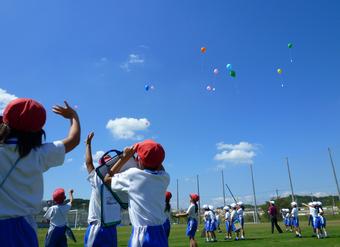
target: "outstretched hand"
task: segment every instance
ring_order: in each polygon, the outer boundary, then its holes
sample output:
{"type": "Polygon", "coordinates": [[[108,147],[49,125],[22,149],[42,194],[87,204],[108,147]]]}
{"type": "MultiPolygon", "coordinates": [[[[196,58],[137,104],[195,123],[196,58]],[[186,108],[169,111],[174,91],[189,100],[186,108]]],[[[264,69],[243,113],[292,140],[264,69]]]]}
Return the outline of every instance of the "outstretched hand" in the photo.
{"type": "Polygon", "coordinates": [[[64,100],[65,107],[59,105],[53,106],[52,111],[57,114],[62,116],[67,119],[71,119],[77,115],[76,111],[71,107],[69,105],[66,100],[65,102],[64,100]]]}
{"type": "Polygon", "coordinates": [[[87,137],[85,143],[86,144],[91,144],[92,139],[94,136],[94,132],[90,132],[87,137]]]}

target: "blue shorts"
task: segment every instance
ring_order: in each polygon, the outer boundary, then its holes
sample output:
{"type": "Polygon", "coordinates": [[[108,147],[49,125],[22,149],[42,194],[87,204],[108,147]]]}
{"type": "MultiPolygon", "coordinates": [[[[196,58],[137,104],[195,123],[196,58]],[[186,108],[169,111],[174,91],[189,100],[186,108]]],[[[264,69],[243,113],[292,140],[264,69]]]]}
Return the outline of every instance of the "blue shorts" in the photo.
{"type": "Polygon", "coordinates": [[[229,233],[227,232],[231,231],[231,229],[230,222],[228,221],[225,222],[226,232],[229,233]]]}
{"type": "Polygon", "coordinates": [[[293,218],[292,219],[291,223],[293,227],[299,227],[299,220],[296,216],[296,219],[295,217],[293,218]]]}
{"type": "Polygon", "coordinates": [[[198,220],[189,218],[188,221],[187,226],[186,235],[191,238],[194,238],[196,233],[198,224],[197,225],[197,221],[198,220]]]}
{"type": "Polygon", "coordinates": [[[212,221],[210,222],[209,231],[211,232],[215,231],[217,227],[216,226],[216,221],[212,221]]]}
{"type": "Polygon", "coordinates": [[[67,239],[65,234],[66,230],[66,226],[57,227],[55,226],[50,226],[45,238],[45,247],[67,247],[67,239]]]}
{"type": "Polygon", "coordinates": [[[89,246],[94,247],[117,247],[117,230],[115,225],[107,227],[102,226],[99,224],[93,224],[88,226],[85,234],[84,241],[84,246],[87,247],[89,246]]]}
{"type": "Polygon", "coordinates": [[[287,226],[291,226],[291,222],[290,218],[285,218],[284,221],[284,225],[287,226]]]}
{"type": "Polygon", "coordinates": [[[170,232],[171,227],[169,219],[167,218],[164,224],[163,223],[164,230],[168,239],[168,236],[169,238],[170,232]]]}
{"type": "Polygon", "coordinates": [[[320,223],[322,228],[325,228],[326,226],[326,218],[324,216],[320,216],[320,223]]]}
{"type": "Polygon", "coordinates": [[[210,231],[210,227],[211,221],[209,220],[207,220],[204,225],[205,231],[209,232],[210,231]]]}
{"type": "Polygon", "coordinates": [[[22,217],[16,217],[18,218],[13,218],[0,220],[0,242],[2,247],[18,247],[16,246],[25,247],[38,247],[38,243],[37,234],[28,222],[22,217]]]}
{"type": "Polygon", "coordinates": [[[319,216],[315,217],[313,217],[313,225],[314,229],[320,229],[321,227],[321,221],[319,216]]]}
{"type": "Polygon", "coordinates": [[[163,225],[157,225],[155,226],[150,226],[132,227],[132,231],[128,246],[129,247],[137,247],[135,246],[142,247],[168,247],[168,240],[165,233],[163,225]]]}

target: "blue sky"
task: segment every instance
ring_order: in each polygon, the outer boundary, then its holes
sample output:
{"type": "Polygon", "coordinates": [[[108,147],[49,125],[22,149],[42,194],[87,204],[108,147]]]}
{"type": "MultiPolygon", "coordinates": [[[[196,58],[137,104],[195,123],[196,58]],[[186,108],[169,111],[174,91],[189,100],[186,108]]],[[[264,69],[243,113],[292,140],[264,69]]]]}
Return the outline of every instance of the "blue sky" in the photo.
{"type": "MultiPolygon", "coordinates": [[[[188,193],[196,190],[194,179],[197,173],[200,178],[202,203],[220,204],[222,193],[219,169],[224,168],[225,180],[240,199],[251,203],[251,188],[249,167],[246,163],[253,162],[256,187],[260,203],[266,200],[278,189],[280,194],[286,194],[289,189],[288,177],[284,161],[285,156],[290,158],[294,189],[299,193],[335,193],[336,189],[326,147],[332,148],[340,177],[340,87],[339,83],[340,53],[340,3],[336,1],[240,1],[236,0],[196,1],[137,1],[115,1],[111,0],[93,1],[13,1],[5,0],[0,2],[0,107],[12,95],[19,97],[32,97],[43,103],[49,111],[45,128],[48,141],[60,139],[67,135],[68,122],[53,114],[50,109],[54,104],[62,103],[64,99],[77,106],[82,123],[82,141],[90,130],[95,131],[93,151],[105,151],[111,148],[121,149],[136,142],[138,138],[153,138],[164,145],[167,154],[165,165],[171,176],[170,190],[175,193],[177,177],[180,185],[180,204],[186,206],[188,193]],[[225,67],[230,62],[237,74],[236,79],[228,76],[225,67]],[[206,91],[206,85],[214,85],[216,92],[206,91]],[[154,90],[144,91],[145,84],[154,85],[154,90]],[[293,42],[292,55],[287,47],[288,42],[293,42]],[[204,46],[208,51],[202,55],[199,49],[204,46]],[[218,76],[213,74],[214,67],[219,69],[218,76]],[[283,70],[282,76],[277,74],[278,67],[283,70]],[[218,143],[226,148],[218,150],[218,143]],[[111,119],[110,128],[105,127],[111,119]]],[[[45,175],[45,199],[49,198],[55,187],[75,188],[76,196],[89,198],[90,187],[86,180],[86,171],[82,168],[84,160],[84,147],[83,143],[68,155],[64,166],[50,170],[45,175]]]]}

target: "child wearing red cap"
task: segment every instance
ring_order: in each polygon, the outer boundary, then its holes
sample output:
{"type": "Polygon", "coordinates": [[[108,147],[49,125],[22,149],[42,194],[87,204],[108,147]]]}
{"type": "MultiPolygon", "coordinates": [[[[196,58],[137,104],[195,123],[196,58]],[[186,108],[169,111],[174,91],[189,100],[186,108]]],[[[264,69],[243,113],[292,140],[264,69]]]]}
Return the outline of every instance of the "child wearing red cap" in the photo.
{"type": "MultiPolygon", "coordinates": [[[[117,247],[117,231],[116,227],[121,221],[121,208],[119,204],[97,174],[94,166],[92,157],[91,144],[94,134],[92,131],[88,136],[86,142],[86,165],[88,173],[88,180],[92,188],[89,206],[88,223],[89,225],[85,233],[84,244],[85,247],[117,247]]],[[[112,158],[109,156],[105,156],[104,160],[112,158]]],[[[99,163],[101,166],[101,159],[99,159],[99,163]]]]}
{"type": "Polygon", "coordinates": [[[47,210],[44,216],[49,222],[50,226],[46,235],[45,242],[45,247],[67,247],[67,239],[65,234],[66,230],[67,219],[67,215],[72,206],[73,200],[73,190],[69,190],[69,195],[70,201],[65,204],[64,202],[66,198],[64,189],[59,188],[54,191],[52,196],[53,200],[56,205],[54,205],[47,210]]]}
{"type": "Polygon", "coordinates": [[[1,172],[0,185],[0,240],[1,246],[7,247],[8,246],[33,247],[38,246],[36,230],[36,225],[33,215],[38,214],[41,209],[41,203],[43,195],[43,173],[52,167],[62,165],[64,161],[65,153],[69,152],[79,144],[80,136],[80,126],[78,117],[76,112],[65,101],[65,107],[57,105],[53,107],[53,112],[70,120],[71,124],[68,136],[63,140],[50,143],[43,143],[43,137],[46,135],[43,129],[46,119],[46,112],[43,106],[35,100],[23,98],[19,98],[12,101],[7,105],[3,113],[2,123],[0,125],[0,168],[1,172]]]}
{"type": "Polygon", "coordinates": [[[132,227],[132,231],[128,247],[167,247],[168,243],[165,231],[163,225],[166,220],[164,196],[170,180],[169,176],[165,171],[162,165],[165,155],[163,147],[159,144],[151,140],[147,140],[136,144],[133,147],[125,148],[123,155],[116,163],[105,178],[105,183],[111,186],[113,191],[123,191],[128,194],[129,214],[132,227]],[[139,168],[131,168],[123,172],[118,173],[126,162],[133,156],[136,151],[139,168]]]}
{"type": "Polygon", "coordinates": [[[164,224],[163,225],[165,231],[167,236],[167,238],[169,238],[171,226],[170,221],[171,213],[171,209],[170,200],[172,197],[172,196],[171,192],[167,191],[165,194],[165,212],[167,216],[167,218],[164,224]]]}
{"type": "Polygon", "coordinates": [[[188,220],[186,234],[189,238],[189,246],[192,247],[197,247],[198,245],[195,239],[195,234],[197,230],[198,222],[197,223],[198,217],[198,205],[197,203],[199,200],[200,199],[198,194],[190,194],[190,205],[186,213],[178,214],[176,214],[176,217],[188,217],[188,220]]]}

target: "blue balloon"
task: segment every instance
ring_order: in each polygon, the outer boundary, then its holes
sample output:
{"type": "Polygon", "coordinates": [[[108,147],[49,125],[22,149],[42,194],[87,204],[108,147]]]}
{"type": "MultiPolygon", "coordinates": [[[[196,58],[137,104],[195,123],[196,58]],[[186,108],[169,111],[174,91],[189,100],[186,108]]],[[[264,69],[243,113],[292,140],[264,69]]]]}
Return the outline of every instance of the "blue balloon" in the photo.
{"type": "Polygon", "coordinates": [[[226,70],[231,70],[232,69],[232,65],[231,64],[227,64],[226,68],[228,69],[226,70]]]}
{"type": "Polygon", "coordinates": [[[144,87],[147,92],[150,88],[149,85],[145,85],[144,87]]]}

